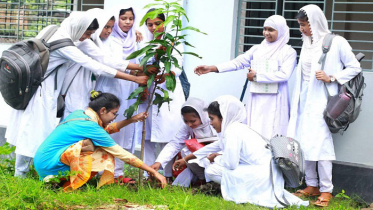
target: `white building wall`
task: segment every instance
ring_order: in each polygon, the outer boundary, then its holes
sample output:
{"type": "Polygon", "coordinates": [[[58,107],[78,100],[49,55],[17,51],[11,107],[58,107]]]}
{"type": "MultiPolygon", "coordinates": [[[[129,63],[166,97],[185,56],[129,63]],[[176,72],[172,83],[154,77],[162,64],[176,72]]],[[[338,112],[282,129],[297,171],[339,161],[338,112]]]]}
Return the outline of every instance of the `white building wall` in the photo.
{"type": "MultiPolygon", "coordinates": [[[[198,65],[212,65],[227,61],[234,58],[237,18],[237,8],[238,0],[183,0],[184,7],[190,20],[189,24],[209,34],[207,36],[193,32],[189,32],[188,41],[197,48],[188,49],[203,57],[203,59],[199,59],[189,55],[185,56],[184,67],[191,84],[191,96],[203,98],[206,102],[210,102],[215,98],[221,95],[228,94],[240,97],[243,85],[245,81],[247,71],[245,70],[223,74],[213,74],[198,76],[193,73],[193,69],[198,65]]],[[[365,72],[365,76],[367,87],[365,90],[364,99],[362,107],[363,110],[358,118],[343,135],[335,134],[334,139],[337,160],[346,162],[364,164],[373,166],[373,159],[371,155],[373,144],[371,140],[373,137],[372,121],[373,111],[369,106],[373,103],[373,94],[369,91],[371,83],[373,85],[373,73],[365,72]]],[[[137,13],[139,17],[143,17],[146,11],[141,9],[147,4],[153,2],[152,0],[128,0],[125,2],[137,9],[137,13]]],[[[0,99],[0,126],[6,126],[9,118],[10,107],[6,105],[4,101],[0,99]]],[[[109,8],[119,4],[123,4],[121,0],[105,0],[105,8],[109,8]]],[[[0,46],[0,53],[10,46],[2,44],[0,46]]],[[[137,18],[138,23],[141,18],[137,18]]]]}

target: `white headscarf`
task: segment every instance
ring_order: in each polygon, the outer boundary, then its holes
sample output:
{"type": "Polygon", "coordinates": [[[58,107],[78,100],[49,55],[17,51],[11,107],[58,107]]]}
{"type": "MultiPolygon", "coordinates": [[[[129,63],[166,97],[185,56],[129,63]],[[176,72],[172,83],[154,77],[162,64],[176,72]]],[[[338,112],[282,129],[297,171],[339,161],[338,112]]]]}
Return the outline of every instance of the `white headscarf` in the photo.
{"type": "Polygon", "coordinates": [[[115,17],[115,22],[112,34],[110,35],[121,41],[123,52],[123,59],[126,59],[130,54],[136,50],[136,30],[135,23],[133,26],[127,33],[123,32],[120,28],[118,24],[119,24],[120,11],[123,9],[132,9],[134,16],[134,24],[135,22],[136,17],[137,19],[136,13],[134,8],[127,5],[124,5],[113,9],[111,14],[115,17]]]}
{"type": "Polygon", "coordinates": [[[91,38],[96,45],[100,48],[103,48],[103,43],[100,37],[100,35],[108,22],[113,16],[111,13],[99,8],[95,8],[93,9],[87,10],[87,13],[89,13],[93,15],[98,21],[99,25],[99,27],[96,31],[91,37],[91,38]]]}
{"type": "Polygon", "coordinates": [[[81,12],[75,11],[71,13],[69,17],[64,20],[61,24],[59,29],[57,31],[51,38],[48,42],[50,42],[61,39],[66,38],[70,38],[74,42],[78,41],[84,33],[95,18],[95,17],[85,12],[81,12]]]}
{"type": "Polygon", "coordinates": [[[306,36],[302,34],[303,43],[303,47],[310,48],[317,47],[321,45],[323,39],[326,34],[331,33],[328,28],[328,23],[324,13],[323,12],[317,5],[310,4],[303,7],[298,11],[304,11],[308,18],[308,22],[310,26],[312,35],[312,38],[308,36],[306,36]],[[311,45],[311,41],[312,39],[312,43],[311,45]],[[318,42],[321,41],[321,43],[318,42]]]}
{"type": "Polygon", "coordinates": [[[255,59],[269,59],[284,46],[288,43],[290,37],[289,32],[289,28],[287,25],[285,18],[279,15],[273,15],[266,19],[264,23],[264,27],[270,27],[274,29],[278,32],[278,36],[276,41],[274,42],[269,42],[265,39],[261,42],[260,46],[256,52],[255,53],[255,59]]]}
{"type": "Polygon", "coordinates": [[[214,134],[212,130],[210,125],[210,121],[208,117],[208,113],[205,111],[203,110],[207,107],[204,101],[201,99],[193,97],[189,97],[187,101],[182,105],[182,108],[187,106],[192,108],[196,110],[199,115],[202,124],[200,125],[195,129],[193,129],[194,134],[199,138],[205,138],[213,136],[214,134]]]}
{"type": "MultiPolygon", "coordinates": [[[[245,108],[242,102],[239,101],[236,97],[229,95],[225,95],[217,98],[213,101],[217,101],[219,105],[219,109],[222,116],[221,132],[218,134],[221,140],[223,140],[226,129],[233,123],[236,122],[240,123],[244,121],[246,118],[246,113],[245,108]]],[[[221,148],[224,148],[223,144],[225,142],[221,141],[221,148]]]]}

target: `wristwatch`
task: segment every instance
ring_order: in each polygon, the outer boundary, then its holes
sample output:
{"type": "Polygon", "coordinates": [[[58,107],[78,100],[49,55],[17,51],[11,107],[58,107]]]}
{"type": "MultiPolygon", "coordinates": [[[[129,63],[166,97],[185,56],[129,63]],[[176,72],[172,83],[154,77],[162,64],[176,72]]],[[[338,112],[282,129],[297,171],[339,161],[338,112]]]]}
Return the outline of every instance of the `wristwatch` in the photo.
{"type": "Polygon", "coordinates": [[[330,78],[330,83],[332,83],[336,81],[335,77],[331,75],[329,76],[330,78]]]}
{"type": "Polygon", "coordinates": [[[140,70],[134,70],[134,71],[133,75],[136,76],[137,76],[137,75],[139,71],[140,70]]]}
{"type": "Polygon", "coordinates": [[[253,81],[256,82],[257,81],[257,77],[256,73],[253,77],[253,81]]]}

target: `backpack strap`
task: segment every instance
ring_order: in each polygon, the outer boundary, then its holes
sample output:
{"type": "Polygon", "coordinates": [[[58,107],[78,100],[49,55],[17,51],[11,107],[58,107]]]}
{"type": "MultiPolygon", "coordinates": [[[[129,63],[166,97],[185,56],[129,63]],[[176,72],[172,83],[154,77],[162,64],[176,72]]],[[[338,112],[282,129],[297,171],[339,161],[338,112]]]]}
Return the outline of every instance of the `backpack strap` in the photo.
{"type": "Polygon", "coordinates": [[[69,84],[64,94],[61,95],[66,95],[69,89],[75,78],[79,72],[83,67],[81,66],[76,72],[69,84]]]}
{"type": "Polygon", "coordinates": [[[51,42],[52,43],[47,43],[48,48],[49,46],[49,51],[53,51],[64,47],[71,46],[75,46],[71,39],[67,38],[63,38],[65,39],[61,39],[51,42]]]}
{"type": "Polygon", "coordinates": [[[272,171],[273,165],[273,158],[271,158],[270,165],[270,171],[271,183],[274,195],[276,199],[279,203],[285,207],[290,206],[290,202],[286,199],[284,193],[282,197],[282,198],[284,201],[283,203],[277,196],[275,190],[274,184],[273,169],[272,171]]]}
{"type": "Polygon", "coordinates": [[[94,121],[90,118],[75,118],[73,119],[67,120],[58,124],[56,127],[61,126],[59,125],[65,124],[72,121],[89,121],[96,122],[94,121]]]}
{"type": "MultiPolygon", "coordinates": [[[[325,63],[327,54],[329,51],[333,40],[336,35],[331,33],[328,33],[324,38],[322,45],[322,51],[323,53],[320,58],[318,62],[320,65],[321,63],[321,70],[324,70],[325,63]]],[[[330,96],[331,96],[327,88],[325,83],[324,82],[324,87],[327,94],[328,99],[329,101],[330,96]]]]}
{"type": "Polygon", "coordinates": [[[40,40],[44,40],[46,42],[52,37],[57,30],[58,30],[59,26],[55,25],[51,25],[49,29],[43,34],[44,35],[40,37],[40,40]]]}

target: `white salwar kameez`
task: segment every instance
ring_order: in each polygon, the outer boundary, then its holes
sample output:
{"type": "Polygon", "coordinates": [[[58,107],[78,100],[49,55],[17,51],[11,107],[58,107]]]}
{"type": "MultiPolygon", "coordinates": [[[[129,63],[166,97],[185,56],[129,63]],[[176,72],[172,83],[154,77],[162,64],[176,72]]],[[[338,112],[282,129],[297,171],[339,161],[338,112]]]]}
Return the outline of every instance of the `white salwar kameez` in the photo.
{"type": "MultiPolygon", "coordinates": [[[[306,162],[306,167],[312,167],[312,169],[306,168],[306,185],[315,187],[314,175],[316,172],[316,164],[312,163],[307,163],[309,161],[330,161],[335,160],[335,156],[332,135],[323,117],[323,113],[326,107],[327,101],[327,94],[323,82],[316,79],[315,72],[321,70],[321,66],[318,62],[322,54],[322,43],[325,35],[329,33],[327,21],[321,9],[315,5],[308,5],[300,9],[306,12],[312,32],[312,45],[311,42],[311,37],[303,36],[303,44],[299,62],[296,72],[296,79],[291,106],[291,113],[287,135],[300,141],[306,162]],[[305,69],[304,72],[309,72],[309,82],[307,76],[302,74],[302,67],[307,68],[308,65],[303,64],[306,60],[311,62],[310,69],[305,69]]],[[[326,84],[330,95],[334,95],[338,93],[339,86],[347,82],[361,72],[360,64],[355,57],[349,44],[343,37],[337,36],[333,40],[330,50],[327,54],[324,70],[327,75],[333,75],[338,82],[326,84]]],[[[333,186],[331,183],[331,170],[332,172],[331,164],[325,163],[324,168],[328,168],[328,172],[322,173],[323,170],[319,170],[321,192],[332,192],[333,186]]],[[[319,162],[319,165],[324,163],[319,162]]]]}
{"type": "Polygon", "coordinates": [[[289,29],[284,18],[281,16],[275,15],[268,18],[264,25],[276,29],[278,32],[278,37],[276,41],[271,43],[265,40],[259,45],[255,45],[248,50],[245,54],[239,56],[233,60],[216,66],[219,72],[227,72],[247,68],[251,66],[251,61],[263,59],[270,60],[274,60],[278,61],[278,70],[274,73],[257,73],[256,75],[258,83],[278,83],[278,94],[272,94],[250,93],[250,82],[246,91],[247,103],[246,102],[247,114],[247,124],[262,135],[269,139],[277,134],[286,135],[289,117],[289,99],[288,80],[292,74],[293,71],[296,64],[296,51],[290,46],[286,44],[289,40],[289,29]]]}
{"type": "Polygon", "coordinates": [[[271,165],[272,154],[270,150],[265,147],[267,143],[263,139],[260,135],[241,122],[245,120],[245,112],[244,105],[236,98],[232,96],[222,96],[215,99],[219,104],[220,112],[223,118],[219,135],[219,141],[206,146],[193,153],[198,159],[203,158],[209,153],[213,153],[222,150],[222,155],[217,156],[212,164],[206,168],[205,172],[207,177],[216,182],[221,184],[221,189],[222,195],[225,200],[233,201],[236,203],[249,203],[271,208],[275,207],[279,208],[284,207],[276,200],[274,192],[280,200],[283,196],[293,205],[303,205],[307,206],[308,202],[303,201],[297,197],[288,192],[284,188],[284,180],[281,172],[274,163],[271,165]],[[270,167],[272,167],[273,173],[273,181],[274,189],[272,186],[272,178],[270,174],[270,167]]]}
{"type": "MultiPolygon", "coordinates": [[[[182,150],[182,156],[185,156],[191,153],[185,146],[185,142],[184,141],[192,137],[192,138],[201,139],[216,136],[216,134],[210,125],[210,121],[207,113],[203,109],[207,107],[202,99],[190,97],[183,105],[182,107],[191,107],[196,110],[199,116],[202,123],[201,125],[194,129],[185,124],[182,126],[175,136],[163,149],[157,158],[155,162],[160,163],[163,168],[167,168],[168,164],[173,165],[172,161],[178,152],[182,150]]],[[[203,168],[210,164],[206,157],[203,160],[197,161],[193,160],[189,161],[187,165],[188,169],[179,174],[173,183],[176,186],[180,186],[189,187],[192,180],[201,179],[205,179],[204,172],[203,168]],[[202,169],[202,176],[201,174],[202,169]]]]}
{"type": "MultiPolygon", "coordinates": [[[[94,70],[98,72],[100,71],[108,77],[114,77],[117,71],[98,62],[92,59],[83,53],[75,46],[69,46],[51,52],[48,67],[45,75],[51,75],[44,80],[29,103],[25,110],[12,110],[12,117],[7,129],[6,138],[9,143],[16,146],[15,154],[29,157],[33,157],[38,147],[47,137],[53,130],[57,124],[56,116],[57,110],[57,99],[61,91],[63,81],[70,61],[78,63],[84,67],[94,70]],[[51,74],[52,70],[62,64],[64,64],[58,71],[51,74]],[[55,77],[57,73],[57,84],[55,84],[55,77]]],[[[76,42],[83,34],[92,22],[94,18],[87,15],[83,12],[74,12],[62,22],[61,26],[51,38],[49,42],[65,38],[69,38],[76,42]]],[[[40,32],[38,36],[40,36],[48,29],[46,28],[40,32]]]]}
{"type": "MultiPolygon", "coordinates": [[[[64,94],[70,83],[71,85],[65,97],[65,109],[63,117],[66,117],[75,110],[84,110],[87,108],[90,101],[90,91],[95,89],[96,83],[95,78],[99,78],[102,74],[99,72],[93,72],[88,69],[82,68],[79,64],[73,63],[67,71],[62,90],[62,94],[64,94]],[[81,68],[78,73],[76,75],[76,71],[81,68]],[[71,84],[72,79],[74,78],[73,82],[71,84]]],[[[98,8],[94,8],[86,11],[98,19],[99,27],[90,39],[85,40],[82,42],[77,42],[76,45],[81,51],[95,60],[101,63],[120,71],[125,72],[130,61],[126,61],[114,56],[114,52],[109,47],[104,45],[105,40],[101,41],[100,35],[104,27],[113,16],[110,13],[98,8]]]]}
{"type": "MultiPolygon", "coordinates": [[[[118,25],[120,16],[120,10],[125,9],[132,8],[134,16],[134,22],[137,18],[135,9],[127,5],[120,5],[110,12],[115,18],[114,28],[112,33],[108,39],[101,42],[104,46],[114,58],[127,62],[126,58],[133,52],[139,49],[138,45],[136,42],[136,29],[135,25],[126,33],[122,31],[118,25]]],[[[128,100],[129,95],[138,87],[137,83],[131,81],[121,80],[115,80],[108,78],[100,77],[97,82],[96,89],[105,92],[109,92],[115,95],[120,99],[121,103],[118,113],[119,114],[115,121],[118,122],[126,119],[124,115],[125,110],[137,100],[135,99],[128,100]]],[[[135,136],[135,123],[128,125],[120,130],[120,131],[111,135],[115,142],[123,148],[132,153],[134,153],[135,145],[134,134],[135,136]]],[[[116,158],[115,159],[115,177],[123,176],[124,162],[116,158]]],[[[138,59],[132,59],[128,61],[134,63],[138,63],[138,59]]]]}
{"type": "MultiPolygon", "coordinates": [[[[145,141],[144,163],[150,165],[154,163],[156,159],[156,154],[157,152],[156,147],[157,143],[161,151],[165,146],[165,145],[173,139],[178,131],[184,124],[180,112],[182,106],[185,101],[185,98],[179,77],[183,70],[181,70],[172,65],[170,70],[175,73],[176,85],[174,92],[169,91],[169,97],[173,100],[169,103],[164,103],[159,110],[157,105],[152,105],[148,111],[149,115],[146,120],[145,129],[146,130],[145,141]]],[[[136,132],[135,136],[137,143],[141,145],[142,135],[142,123],[136,123],[136,132]]],[[[144,26],[144,43],[153,40],[153,34],[144,26]]],[[[166,168],[163,168],[163,174],[167,177],[172,177],[172,164],[168,164],[166,168]]],[[[181,56],[174,50],[172,54],[178,61],[179,66],[183,66],[183,57],[181,56]]],[[[147,100],[138,106],[138,112],[145,112],[147,105],[147,100]]],[[[157,86],[167,91],[166,82],[162,83],[157,86]]],[[[182,45],[175,46],[180,52],[184,52],[182,45]]],[[[153,84],[148,91],[150,96],[154,87],[153,84]]],[[[164,95],[162,91],[156,89],[156,92],[162,96],[164,95]]],[[[160,63],[160,68],[164,67],[163,63],[160,63]]],[[[144,173],[146,177],[148,173],[144,173]]]]}

